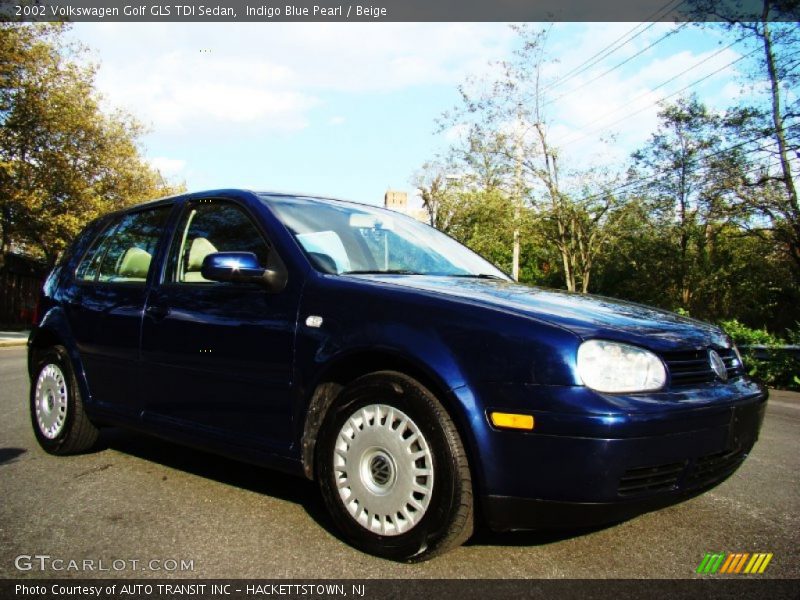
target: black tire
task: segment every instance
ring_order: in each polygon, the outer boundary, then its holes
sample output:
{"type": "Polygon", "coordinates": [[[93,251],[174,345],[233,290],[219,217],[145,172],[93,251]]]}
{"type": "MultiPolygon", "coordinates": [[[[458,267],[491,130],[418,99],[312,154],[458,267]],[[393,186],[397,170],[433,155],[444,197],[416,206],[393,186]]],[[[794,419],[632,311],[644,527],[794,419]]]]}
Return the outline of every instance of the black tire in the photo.
{"type": "MultiPolygon", "coordinates": [[[[318,480],[324,500],[335,523],[349,543],[363,551],[392,560],[414,562],[426,560],[461,545],[471,536],[473,529],[473,494],[469,465],[462,441],[450,416],[434,395],[416,380],[398,372],[382,371],[361,377],[344,388],[326,415],[316,449],[315,462],[318,480]],[[424,447],[421,466],[432,463],[431,479],[414,477],[414,481],[431,485],[423,500],[428,503],[424,510],[414,510],[409,521],[402,518],[409,515],[409,510],[389,512],[383,518],[384,526],[395,531],[389,536],[370,529],[380,527],[381,517],[350,513],[338,489],[344,486],[352,510],[359,505],[356,494],[346,482],[352,476],[354,484],[367,501],[364,506],[383,495],[372,495],[365,480],[375,476],[376,471],[365,468],[368,452],[381,452],[380,444],[362,452],[354,440],[368,427],[381,427],[385,432],[389,416],[377,412],[377,418],[361,418],[362,428],[352,430],[352,442],[340,437],[344,426],[352,427],[351,417],[358,418],[376,406],[392,408],[390,414],[407,416],[410,421],[402,421],[398,415],[393,422],[410,423],[421,436],[424,447]],[[347,446],[348,458],[341,457],[342,443],[347,446]],[[366,519],[367,523],[360,523],[357,518],[366,519]]],[[[409,471],[420,464],[413,459],[399,455],[396,465],[393,455],[390,461],[397,473],[389,477],[392,494],[399,487],[409,471]],[[412,461],[404,466],[402,460],[412,461]]],[[[402,424],[390,425],[392,432],[399,432],[402,424]]],[[[408,438],[419,439],[407,430],[408,438]]],[[[409,505],[403,504],[404,509],[414,509],[409,505]]]]}
{"type": "Polygon", "coordinates": [[[65,348],[61,346],[54,346],[40,353],[31,383],[30,400],[31,421],[36,438],[42,448],[49,453],[57,455],[65,455],[85,452],[91,449],[98,439],[99,431],[86,414],[73,368],[65,348]],[[55,411],[62,415],[60,424],[55,424],[54,411],[47,411],[42,423],[37,415],[37,392],[42,395],[42,388],[48,386],[48,377],[54,388],[66,395],[66,402],[59,405],[60,400],[50,405],[55,405],[55,411]],[[62,377],[56,375],[60,372],[62,377]]]}

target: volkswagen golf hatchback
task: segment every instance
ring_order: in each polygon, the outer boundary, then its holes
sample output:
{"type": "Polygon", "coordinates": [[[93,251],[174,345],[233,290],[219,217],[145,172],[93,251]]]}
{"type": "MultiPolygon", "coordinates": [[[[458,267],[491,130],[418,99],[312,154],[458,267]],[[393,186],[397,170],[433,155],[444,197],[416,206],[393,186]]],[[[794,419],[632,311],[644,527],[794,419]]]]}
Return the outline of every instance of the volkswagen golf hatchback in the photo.
{"type": "Polygon", "coordinates": [[[721,482],[738,468],[754,445],[764,414],[767,392],[745,377],[738,350],[717,327],[637,304],[518,285],[485,260],[438,231],[402,215],[374,207],[323,198],[220,189],[158,200],[105,216],[88,225],[44,283],[38,321],[29,338],[30,408],[35,435],[46,452],[65,454],[89,451],[103,425],[121,426],[316,480],[329,511],[346,539],[367,552],[402,561],[426,559],[466,541],[478,514],[494,530],[583,526],[620,520],[689,497],[721,482]]]}

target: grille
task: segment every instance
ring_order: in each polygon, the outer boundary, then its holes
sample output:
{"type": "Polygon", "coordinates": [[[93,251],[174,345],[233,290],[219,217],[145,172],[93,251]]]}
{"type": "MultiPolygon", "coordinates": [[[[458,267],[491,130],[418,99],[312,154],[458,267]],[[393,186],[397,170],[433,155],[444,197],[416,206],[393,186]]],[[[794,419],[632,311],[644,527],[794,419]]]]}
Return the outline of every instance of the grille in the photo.
{"type": "Polygon", "coordinates": [[[655,466],[634,468],[626,471],[620,479],[618,490],[619,496],[628,496],[652,492],[669,490],[675,488],[686,465],[686,461],[655,466]]]}
{"type": "Polygon", "coordinates": [[[687,476],[686,483],[687,487],[694,487],[709,483],[723,478],[733,472],[741,463],[745,457],[745,452],[741,449],[735,449],[704,456],[696,459],[687,476]]]}
{"type": "MultiPolygon", "coordinates": [[[[663,356],[669,370],[672,386],[681,386],[714,381],[716,377],[711,368],[707,349],[666,353],[663,356]]],[[[718,352],[726,366],[729,380],[741,374],[741,367],[736,364],[737,360],[732,349],[719,349],[718,352]]]]}

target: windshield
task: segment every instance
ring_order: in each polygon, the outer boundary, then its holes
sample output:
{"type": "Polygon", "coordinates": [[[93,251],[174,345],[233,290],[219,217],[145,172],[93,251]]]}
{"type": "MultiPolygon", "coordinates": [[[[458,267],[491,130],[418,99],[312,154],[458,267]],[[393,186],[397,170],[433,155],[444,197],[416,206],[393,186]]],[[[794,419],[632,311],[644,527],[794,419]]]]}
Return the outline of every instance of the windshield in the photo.
{"type": "Polygon", "coordinates": [[[507,276],[483,258],[444,234],[407,216],[382,209],[352,203],[301,197],[265,196],[261,198],[269,205],[303,248],[315,268],[323,272],[340,274],[379,273],[496,278],[508,280],[507,276]]]}

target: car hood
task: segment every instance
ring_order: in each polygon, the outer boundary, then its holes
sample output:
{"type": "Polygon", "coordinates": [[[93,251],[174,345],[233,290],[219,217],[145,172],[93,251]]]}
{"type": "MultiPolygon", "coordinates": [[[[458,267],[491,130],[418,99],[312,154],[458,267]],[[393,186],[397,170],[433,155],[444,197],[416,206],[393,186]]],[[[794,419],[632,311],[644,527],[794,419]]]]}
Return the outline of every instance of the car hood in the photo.
{"type": "Polygon", "coordinates": [[[592,338],[614,339],[634,343],[662,351],[712,346],[727,347],[731,344],[718,327],[666,311],[634,303],[603,297],[527,286],[507,281],[471,278],[406,275],[370,275],[362,277],[388,284],[421,290],[439,295],[443,295],[528,317],[566,329],[585,339],[592,338]]]}

